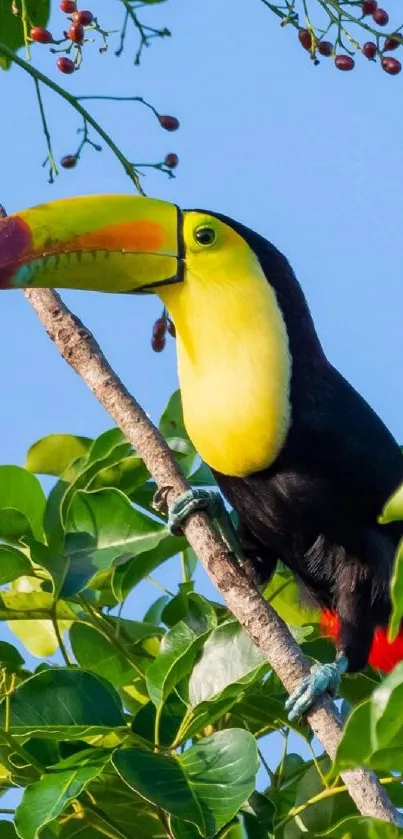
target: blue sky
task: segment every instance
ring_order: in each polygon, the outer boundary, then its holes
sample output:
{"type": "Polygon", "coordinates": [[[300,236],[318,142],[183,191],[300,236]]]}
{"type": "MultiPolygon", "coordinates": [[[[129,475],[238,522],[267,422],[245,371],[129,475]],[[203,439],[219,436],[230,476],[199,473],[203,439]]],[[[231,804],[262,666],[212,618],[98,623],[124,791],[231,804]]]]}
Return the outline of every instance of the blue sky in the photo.
{"type": "MultiPolygon", "coordinates": [[[[88,103],[132,161],[160,160],[172,150],[181,158],[175,181],[150,171],[143,184],[149,194],[189,207],[204,207],[231,215],[269,238],[288,256],[306,293],[328,357],[375,408],[399,440],[403,440],[401,353],[402,331],[401,232],[403,228],[403,195],[400,187],[403,153],[401,104],[403,76],[389,77],[375,65],[359,58],[354,73],[338,72],[328,58],[315,68],[290,28],[281,29],[277,19],[257,0],[242,5],[231,0],[195,0],[183,3],[174,0],[148,8],[143,17],[153,26],[167,25],[174,35],[146,50],[140,69],[133,66],[131,45],[120,59],[87,45],[82,69],[71,78],[54,71],[54,79],[75,94],[104,93],[145,97],[162,112],[174,114],[181,120],[181,130],[171,135],[161,130],[152,113],[136,104],[88,103]]],[[[0,296],[0,345],[2,406],[0,416],[0,463],[22,463],[29,444],[48,433],[65,432],[95,436],[111,424],[107,416],[83,384],[58,355],[20,291],[0,296]]],[[[88,149],[76,170],[64,171],[51,186],[41,165],[46,152],[31,81],[17,68],[0,75],[0,100],[2,104],[0,200],[9,212],[65,196],[101,192],[132,192],[132,185],[107,148],[100,155],[88,149]]],[[[173,341],[160,356],[150,350],[151,325],[161,309],[158,301],[69,292],[63,298],[91,328],[117,372],[153,418],[157,419],[176,383],[173,341]]],[[[80,119],[53,94],[43,92],[57,158],[75,151],[80,119]]],[[[105,29],[115,29],[122,16],[119,3],[108,0],[88,3],[105,29]]],[[[56,62],[45,46],[34,47],[34,60],[48,73],[56,62]]],[[[50,27],[56,38],[61,32],[66,18],[56,8],[50,27]]],[[[166,582],[173,578],[171,567],[162,573],[166,582]]]]}

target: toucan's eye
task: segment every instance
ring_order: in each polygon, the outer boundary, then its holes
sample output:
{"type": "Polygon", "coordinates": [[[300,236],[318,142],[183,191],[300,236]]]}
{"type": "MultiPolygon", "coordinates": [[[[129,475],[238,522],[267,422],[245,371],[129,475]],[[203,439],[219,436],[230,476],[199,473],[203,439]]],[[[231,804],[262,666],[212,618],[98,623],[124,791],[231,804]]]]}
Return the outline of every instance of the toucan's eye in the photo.
{"type": "Polygon", "coordinates": [[[216,231],[212,228],[208,226],[204,226],[196,229],[194,233],[195,238],[198,243],[203,246],[210,246],[215,243],[216,239],[216,231]]]}

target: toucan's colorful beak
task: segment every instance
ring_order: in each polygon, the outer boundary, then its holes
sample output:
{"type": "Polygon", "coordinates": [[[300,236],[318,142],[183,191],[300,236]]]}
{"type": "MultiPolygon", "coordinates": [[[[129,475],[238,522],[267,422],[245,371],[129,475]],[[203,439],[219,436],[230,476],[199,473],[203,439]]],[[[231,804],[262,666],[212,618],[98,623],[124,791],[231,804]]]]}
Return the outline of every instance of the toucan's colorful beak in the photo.
{"type": "Polygon", "coordinates": [[[175,205],[154,199],[127,195],[99,195],[66,199],[40,205],[0,220],[0,289],[34,287],[82,289],[109,292],[130,292],[151,291],[161,285],[181,281],[183,277],[183,262],[181,250],[181,212],[175,205]]]}

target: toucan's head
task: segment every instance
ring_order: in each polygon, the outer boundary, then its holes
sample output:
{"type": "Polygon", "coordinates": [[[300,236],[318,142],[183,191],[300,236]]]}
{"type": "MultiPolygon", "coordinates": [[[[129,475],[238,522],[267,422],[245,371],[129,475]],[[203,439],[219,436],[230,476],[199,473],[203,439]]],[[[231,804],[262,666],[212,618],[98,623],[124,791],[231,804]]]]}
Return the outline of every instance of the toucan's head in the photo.
{"type": "Polygon", "coordinates": [[[220,218],[201,211],[182,211],[175,205],[154,199],[125,195],[99,195],[66,199],[34,207],[0,221],[0,288],[49,287],[132,293],[157,291],[162,286],[186,282],[192,274],[213,277],[218,268],[222,274],[230,274],[232,264],[245,262],[245,268],[254,261],[254,255],[246,241],[220,218]]]}
{"type": "Polygon", "coordinates": [[[280,451],[290,424],[290,384],[292,367],[294,387],[293,402],[298,398],[298,381],[304,383],[321,353],[303,294],[286,259],[276,248],[259,235],[227,217],[200,210],[181,211],[176,205],[153,199],[126,195],[78,197],[37,206],[0,221],[0,288],[50,287],[126,293],[156,292],[168,308],[177,329],[178,366],[186,428],[202,458],[220,473],[241,476],[266,468],[280,451]]]}

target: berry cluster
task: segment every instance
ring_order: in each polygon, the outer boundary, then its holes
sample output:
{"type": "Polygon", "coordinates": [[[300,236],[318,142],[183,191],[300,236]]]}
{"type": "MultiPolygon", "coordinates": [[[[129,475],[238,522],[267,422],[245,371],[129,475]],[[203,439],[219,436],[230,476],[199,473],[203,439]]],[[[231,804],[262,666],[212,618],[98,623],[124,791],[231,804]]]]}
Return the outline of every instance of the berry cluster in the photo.
{"type": "MultiPolygon", "coordinates": [[[[57,70],[69,76],[79,69],[82,61],[84,44],[89,41],[88,32],[101,36],[103,43],[99,50],[102,54],[107,49],[109,33],[101,28],[93,11],[78,9],[76,0],[60,0],[59,5],[61,12],[68,16],[69,24],[61,39],[56,40],[51,32],[42,26],[31,26],[30,35],[32,42],[51,46],[51,53],[63,53],[56,60],[57,70]]],[[[101,151],[101,147],[92,141],[89,136],[89,122],[95,123],[85,116],[83,128],[79,129],[82,137],[74,154],[70,153],[63,156],[60,163],[65,170],[75,168],[85,145],[90,145],[97,151],[101,151]]],[[[173,171],[178,165],[179,159],[175,152],[169,152],[161,162],[137,164],[127,161],[127,167],[133,171],[137,188],[139,188],[138,169],[145,167],[152,167],[174,178],[173,171]]],[[[111,97],[105,96],[104,99],[124,99],[140,102],[152,111],[163,129],[169,132],[174,132],[181,126],[175,116],[158,113],[155,107],[141,97],[111,97]]],[[[141,33],[142,45],[148,45],[148,40],[154,37],[163,37],[170,34],[167,30],[157,30],[141,24],[133,14],[141,33]]],[[[46,127],[45,135],[48,139],[48,155],[44,164],[50,163],[50,174],[49,179],[52,183],[57,170],[46,127]]],[[[123,48],[125,26],[121,34],[121,46],[115,55],[120,55],[123,48]]]]}
{"type": "Polygon", "coordinates": [[[60,50],[51,49],[52,53],[59,52],[67,53],[58,58],[56,64],[59,71],[69,75],[79,69],[82,59],[82,46],[85,40],[86,31],[89,27],[100,34],[104,40],[100,51],[106,50],[106,37],[108,33],[101,29],[93,13],[88,10],[78,10],[74,0],[61,0],[60,8],[63,13],[69,16],[70,27],[63,34],[63,38],[55,40],[51,32],[43,27],[36,26],[31,29],[30,34],[32,41],[42,44],[66,45],[60,50]]]}
{"type": "MultiPolygon", "coordinates": [[[[369,26],[365,24],[366,29],[374,32],[376,41],[368,41],[361,45],[344,30],[344,33],[354,45],[368,59],[374,61],[379,57],[382,69],[391,76],[401,73],[402,65],[398,59],[384,54],[398,48],[403,45],[403,32],[397,31],[385,36],[376,32],[369,26]]],[[[312,27],[302,28],[298,26],[298,19],[290,21],[298,27],[298,38],[303,48],[309,52],[315,64],[320,63],[317,56],[332,57],[336,68],[343,71],[352,71],[355,66],[355,61],[351,54],[340,53],[338,49],[342,43],[339,29],[336,45],[315,35],[312,27]]],[[[356,20],[357,25],[370,15],[374,23],[383,27],[389,23],[389,16],[386,10],[378,7],[377,0],[363,0],[360,4],[361,18],[356,20]]],[[[331,26],[325,31],[328,32],[331,26]]]]}
{"type": "Polygon", "coordinates": [[[152,349],[156,352],[161,352],[165,348],[166,340],[166,335],[167,333],[176,339],[176,331],[175,326],[171,319],[170,319],[166,309],[164,308],[162,316],[156,320],[153,326],[151,342],[152,349]]]}
{"type": "MultiPolygon", "coordinates": [[[[84,120],[84,128],[78,130],[82,132],[82,138],[77,150],[74,154],[68,154],[63,156],[60,162],[61,166],[65,169],[73,169],[76,165],[80,157],[83,147],[87,144],[97,151],[101,151],[101,147],[91,140],[88,133],[88,124],[84,120]]],[[[173,177],[172,170],[176,168],[179,162],[178,155],[173,152],[169,152],[161,163],[151,164],[147,163],[139,164],[133,164],[136,169],[146,166],[161,170],[173,177]]],[[[175,117],[170,115],[159,115],[151,105],[150,107],[155,112],[161,127],[170,132],[177,130],[180,126],[179,120],[175,117]]]]}

